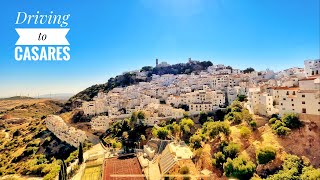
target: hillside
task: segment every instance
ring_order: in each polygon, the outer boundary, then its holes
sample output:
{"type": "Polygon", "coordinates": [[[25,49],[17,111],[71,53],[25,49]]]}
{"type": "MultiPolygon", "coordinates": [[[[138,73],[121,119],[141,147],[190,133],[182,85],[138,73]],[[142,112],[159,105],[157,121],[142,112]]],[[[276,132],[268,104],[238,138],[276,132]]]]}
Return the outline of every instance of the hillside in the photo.
{"type": "Polygon", "coordinates": [[[79,104],[75,101],[79,100],[83,100],[87,101],[92,100],[93,97],[97,95],[99,91],[107,92],[111,90],[116,87],[123,87],[135,84],[141,82],[147,82],[151,80],[152,74],[160,75],[167,74],[187,74],[199,72],[202,70],[206,70],[209,66],[212,66],[212,62],[208,61],[192,61],[187,63],[181,63],[172,65],[165,67],[156,67],[146,66],[141,68],[138,72],[144,72],[146,76],[145,78],[138,77],[137,72],[127,72],[122,74],[115,77],[110,78],[106,83],[102,84],[97,84],[87,88],[84,90],[78,93],[69,99],[62,110],[62,112],[70,111],[79,104]]]}
{"type": "MultiPolygon", "coordinates": [[[[74,153],[69,157],[70,153],[75,151],[75,148],[61,141],[53,135],[54,134],[47,130],[44,120],[45,117],[50,114],[55,114],[61,110],[62,105],[60,102],[42,99],[32,103],[27,100],[25,102],[21,100],[16,105],[16,106],[8,110],[3,111],[0,115],[0,176],[11,174],[17,174],[25,176],[36,176],[45,177],[45,179],[53,179],[59,170],[59,165],[57,159],[61,158],[65,159],[70,158],[65,162],[70,163],[76,157],[74,153]]],[[[11,102],[7,100],[5,102],[13,104],[17,102],[11,102]]]]}
{"type": "Polygon", "coordinates": [[[30,99],[34,99],[34,98],[26,96],[11,96],[13,97],[4,98],[0,98],[0,100],[23,100],[30,99]]]}

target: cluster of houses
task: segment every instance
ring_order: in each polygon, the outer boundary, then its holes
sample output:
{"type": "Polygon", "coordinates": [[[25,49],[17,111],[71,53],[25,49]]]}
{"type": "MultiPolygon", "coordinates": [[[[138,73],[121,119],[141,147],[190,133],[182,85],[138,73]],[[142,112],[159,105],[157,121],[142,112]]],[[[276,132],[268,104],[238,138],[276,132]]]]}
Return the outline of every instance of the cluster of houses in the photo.
{"type": "Polygon", "coordinates": [[[64,141],[71,145],[75,147],[78,147],[80,143],[83,143],[87,138],[86,134],[84,131],[77,129],[73,127],[69,127],[60,116],[54,115],[48,115],[46,119],[45,118],[46,127],[57,137],[62,141],[64,141]]]}
{"type": "Polygon", "coordinates": [[[190,114],[213,111],[219,108],[225,107],[233,101],[240,95],[246,95],[248,100],[245,105],[252,114],[257,114],[267,116],[277,113],[281,115],[290,112],[319,116],[320,114],[320,101],[319,97],[320,79],[320,59],[315,60],[306,60],[304,68],[292,68],[275,73],[271,70],[256,72],[244,73],[237,69],[220,64],[211,66],[205,71],[199,73],[183,74],[176,75],[170,74],[166,74],[161,76],[153,74],[151,82],[141,82],[137,84],[125,87],[117,87],[107,93],[99,92],[97,96],[93,98],[93,101],[87,101],[83,102],[81,108],[86,115],[91,115],[95,116],[91,122],[92,129],[105,131],[114,120],[132,116],[132,112],[143,110],[146,114],[145,121],[147,125],[152,126],[159,123],[164,119],[183,117],[183,113],[187,111],[190,114]],[[103,116],[96,116],[103,114],[103,116]]]}

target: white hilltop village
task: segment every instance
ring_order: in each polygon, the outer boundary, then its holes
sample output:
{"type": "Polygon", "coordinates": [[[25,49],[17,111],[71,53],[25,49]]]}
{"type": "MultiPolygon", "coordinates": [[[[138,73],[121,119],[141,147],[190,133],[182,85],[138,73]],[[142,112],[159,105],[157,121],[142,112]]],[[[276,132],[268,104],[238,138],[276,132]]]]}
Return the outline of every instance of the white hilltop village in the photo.
{"type": "MultiPolygon", "coordinates": [[[[107,94],[101,91],[94,97],[92,101],[83,101],[81,106],[77,108],[83,111],[85,115],[92,116],[90,124],[93,131],[100,132],[105,132],[115,122],[131,117],[133,112],[143,111],[145,115],[144,123],[148,126],[152,127],[156,127],[163,121],[173,119],[171,118],[179,119],[183,118],[185,113],[192,115],[196,115],[202,112],[210,112],[225,108],[234,101],[241,95],[246,96],[247,100],[244,104],[251,114],[263,116],[270,116],[273,114],[278,114],[282,116],[287,113],[295,113],[299,114],[300,118],[305,120],[320,121],[320,59],[304,61],[304,68],[295,67],[277,72],[268,69],[264,71],[254,71],[247,73],[222,64],[219,64],[208,67],[207,70],[196,73],[172,75],[174,74],[152,75],[152,80],[148,82],[140,82],[136,84],[125,87],[117,87],[111,90],[107,94]]],[[[186,163],[192,169],[193,164],[192,159],[193,154],[190,148],[182,141],[169,140],[151,139],[142,149],[143,156],[139,156],[139,162],[141,167],[145,169],[144,172],[148,173],[147,169],[151,169],[148,162],[153,162],[159,156],[158,166],[152,168],[153,173],[147,179],[157,179],[162,174],[169,174],[175,169],[176,165],[186,163]]],[[[68,127],[59,116],[50,115],[46,120],[47,127],[51,131],[60,139],[76,147],[87,138],[83,131],[68,127]]],[[[145,79],[147,75],[143,72],[138,71],[134,71],[138,78],[145,79]]],[[[165,62],[158,64],[158,60],[156,65],[163,67],[170,65],[165,62]]],[[[200,173],[206,175],[211,174],[206,170],[200,173]]]]}

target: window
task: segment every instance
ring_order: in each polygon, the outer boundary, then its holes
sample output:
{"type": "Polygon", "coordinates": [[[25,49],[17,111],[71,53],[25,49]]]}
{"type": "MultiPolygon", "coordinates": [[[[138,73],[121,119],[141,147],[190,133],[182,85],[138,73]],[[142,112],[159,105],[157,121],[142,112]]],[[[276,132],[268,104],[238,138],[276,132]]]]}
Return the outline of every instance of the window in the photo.
{"type": "Polygon", "coordinates": [[[306,113],[306,108],[302,108],[302,113],[306,113]]]}
{"type": "Polygon", "coordinates": [[[293,91],[293,95],[295,95],[295,91],[293,91]]]}
{"type": "Polygon", "coordinates": [[[291,105],[294,106],[294,104],[291,105]]]}
{"type": "Polygon", "coordinates": [[[293,99],[290,100],[293,101],[293,99]]]}
{"type": "Polygon", "coordinates": [[[305,96],[303,93],[302,95],[303,99],[305,96]]]}
{"type": "Polygon", "coordinates": [[[283,105],[283,103],[280,104],[283,105]]]}
{"type": "Polygon", "coordinates": [[[286,100],[286,98],[283,98],[283,100],[286,100]]]}
{"type": "Polygon", "coordinates": [[[305,101],[302,101],[302,104],[305,104],[305,101]]]}
{"type": "Polygon", "coordinates": [[[289,95],[289,91],[287,91],[286,95],[289,95]]]}

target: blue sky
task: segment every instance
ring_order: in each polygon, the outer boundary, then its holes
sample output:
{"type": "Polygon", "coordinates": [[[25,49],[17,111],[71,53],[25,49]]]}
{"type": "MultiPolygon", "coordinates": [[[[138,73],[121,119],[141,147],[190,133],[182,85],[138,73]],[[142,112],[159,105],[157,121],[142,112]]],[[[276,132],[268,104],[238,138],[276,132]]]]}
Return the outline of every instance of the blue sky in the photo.
{"type": "MultiPolygon", "coordinates": [[[[171,63],[186,62],[188,57],[200,60],[210,60],[214,63],[222,63],[241,69],[251,66],[259,70],[268,68],[278,70],[295,66],[303,66],[304,59],[312,59],[319,58],[319,34],[320,30],[319,25],[319,0],[185,0],[98,0],[94,1],[74,0],[58,0],[54,1],[32,0],[24,1],[12,0],[0,2],[1,9],[0,14],[1,33],[0,50],[0,97],[18,95],[31,95],[68,92],[75,93],[91,85],[106,82],[108,78],[129,70],[134,70],[146,65],[155,65],[155,58],[171,63]],[[67,62],[19,62],[14,60],[14,49],[18,36],[14,29],[20,26],[14,25],[18,11],[23,11],[29,14],[35,14],[37,10],[42,14],[47,14],[52,11],[56,14],[72,14],[68,21],[70,30],[67,37],[71,45],[71,60],[67,62]]],[[[51,27],[42,25],[42,28],[51,27]]]]}

